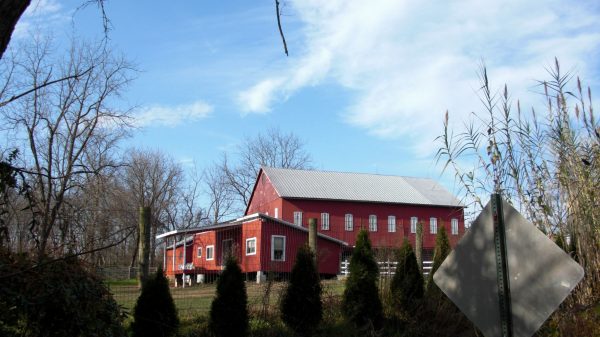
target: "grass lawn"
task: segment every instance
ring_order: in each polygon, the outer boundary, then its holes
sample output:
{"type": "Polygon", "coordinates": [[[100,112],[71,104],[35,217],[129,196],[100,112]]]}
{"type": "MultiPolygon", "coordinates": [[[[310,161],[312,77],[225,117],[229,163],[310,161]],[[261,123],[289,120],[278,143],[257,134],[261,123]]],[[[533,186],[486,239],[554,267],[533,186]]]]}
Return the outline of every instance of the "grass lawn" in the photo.
{"type": "MultiPolygon", "coordinates": [[[[189,319],[199,316],[208,316],[211,304],[216,292],[216,283],[212,283],[183,288],[171,288],[171,293],[182,320],[189,319]]],[[[273,282],[269,290],[267,283],[261,284],[257,284],[253,282],[246,283],[248,297],[249,311],[253,313],[261,312],[265,307],[269,310],[277,310],[279,299],[286,284],[285,282],[273,282]],[[265,295],[269,291],[269,297],[265,295]]],[[[108,281],[107,284],[117,303],[124,307],[131,314],[140,292],[135,278],[131,280],[108,281]]],[[[344,287],[344,282],[336,280],[326,280],[322,282],[323,286],[323,294],[332,297],[341,297],[344,287]]]]}

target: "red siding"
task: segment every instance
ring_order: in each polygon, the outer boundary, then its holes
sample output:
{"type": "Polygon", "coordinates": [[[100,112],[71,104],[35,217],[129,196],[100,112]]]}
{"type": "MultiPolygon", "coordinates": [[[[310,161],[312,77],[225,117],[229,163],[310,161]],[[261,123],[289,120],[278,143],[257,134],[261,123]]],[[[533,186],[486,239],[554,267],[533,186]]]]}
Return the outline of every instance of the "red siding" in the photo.
{"type": "MultiPolygon", "coordinates": [[[[262,251],[261,262],[262,267],[261,270],[265,271],[290,272],[294,263],[296,254],[299,247],[307,243],[308,239],[308,232],[288,226],[279,224],[269,220],[265,220],[263,224],[261,251],[262,251]],[[271,241],[273,235],[285,236],[285,261],[273,261],[271,254],[271,241]]],[[[326,274],[337,274],[339,269],[342,245],[323,238],[319,238],[317,244],[318,255],[319,273],[326,274]]]]}
{"type": "Polygon", "coordinates": [[[438,219],[438,228],[443,225],[446,229],[453,247],[464,233],[463,208],[458,208],[410,205],[322,200],[307,200],[297,199],[287,200],[283,199],[282,219],[293,223],[293,212],[302,211],[303,227],[307,226],[308,218],[317,218],[318,230],[324,234],[344,241],[351,245],[355,244],[356,235],[361,228],[369,230],[369,215],[377,215],[377,232],[370,232],[370,237],[374,247],[398,247],[406,235],[414,246],[414,234],[410,234],[410,218],[416,216],[423,224],[424,233],[423,238],[423,245],[425,249],[435,247],[435,234],[430,233],[429,220],[432,216],[438,219]],[[330,230],[321,230],[321,213],[329,213],[330,223],[330,230]],[[344,226],[345,214],[353,214],[353,231],[346,231],[344,226]],[[388,233],[388,218],[391,214],[396,217],[396,232],[388,233]],[[450,224],[452,218],[458,219],[459,229],[458,235],[451,235],[450,224]]]}
{"type": "MultiPolygon", "coordinates": [[[[179,268],[183,265],[183,245],[176,247],[175,264],[175,269],[176,273],[181,273],[183,269],[179,268]]],[[[166,253],[166,275],[173,275],[173,261],[172,257],[173,257],[172,253],[173,251],[172,246],[168,246],[166,253]]],[[[186,263],[191,263],[193,260],[193,248],[192,243],[188,243],[186,247],[186,263]]]]}
{"type": "MultiPolygon", "coordinates": [[[[242,272],[272,271],[281,272],[290,272],[294,262],[297,249],[308,241],[308,233],[301,229],[279,223],[272,220],[258,218],[244,223],[240,225],[193,234],[195,239],[186,248],[186,262],[194,264],[194,270],[186,270],[186,274],[196,274],[215,273],[222,270],[224,240],[231,240],[234,253],[238,258],[242,272]],[[281,235],[286,237],[285,262],[271,261],[271,235],[281,235]],[[246,255],[246,239],[256,238],[256,254],[246,255]],[[207,260],[206,246],[213,246],[213,260],[207,260]],[[202,256],[198,257],[198,248],[202,249],[202,256]]],[[[341,244],[320,238],[318,242],[319,272],[325,274],[337,274],[339,269],[341,249],[341,244]]],[[[182,263],[182,245],[176,249],[176,274],[181,274],[182,270],[178,268],[182,263]]],[[[167,246],[167,275],[172,275],[172,248],[167,246]]]]}
{"type": "Polygon", "coordinates": [[[278,208],[278,217],[281,218],[282,204],[281,199],[266,174],[263,172],[256,183],[246,214],[263,213],[275,217],[275,208],[278,208]]]}
{"type": "Polygon", "coordinates": [[[260,248],[262,243],[261,230],[261,223],[260,219],[258,219],[253,221],[243,224],[242,229],[243,244],[242,249],[242,257],[240,260],[240,264],[243,272],[255,272],[260,270],[260,261],[262,254],[266,254],[260,248]],[[246,255],[246,244],[247,240],[252,238],[256,238],[256,253],[253,255],[246,255]]]}

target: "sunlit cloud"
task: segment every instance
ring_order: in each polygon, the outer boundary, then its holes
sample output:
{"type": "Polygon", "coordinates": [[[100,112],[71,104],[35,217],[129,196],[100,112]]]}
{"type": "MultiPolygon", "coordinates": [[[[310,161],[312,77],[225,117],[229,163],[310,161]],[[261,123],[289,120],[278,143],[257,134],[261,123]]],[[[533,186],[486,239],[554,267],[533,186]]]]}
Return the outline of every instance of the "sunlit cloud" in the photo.
{"type": "Polygon", "coordinates": [[[205,102],[201,101],[197,101],[190,104],[172,106],[156,105],[143,109],[134,116],[135,121],[134,124],[141,127],[152,126],[163,126],[174,127],[185,123],[197,121],[209,117],[214,109],[212,106],[205,102]]]}
{"type": "Polygon", "coordinates": [[[564,67],[597,79],[600,47],[600,8],[592,1],[573,2],[561,1],[510,1],[496,2],[468,1],[435,3],[391,0],[365,1],[332,0],[325,3],[318,1],[297,0],[291,2],[295,13],[304,24],[303,34],[306,48],[295,53],[283,71],[276,66],[239,95],[239,104],[244,113],[267,113],[303,88],[331,81],[355,93],[350,105],[342,108],[344,121],[379,137],[402,140],[417,153],[432,153],[433,140],[441,128],[444,112],[449,109],[452,123],[462,123],[469,113],[481,108],[477,94],[479,86],[477,71],[482,59],[488,67],[492,85],[499,89],[507,82],[513,96],[525,103],[537,104],[540,98],[533,93],[537,79],[547,79],[546,70],[557,56],[564,67]]]}
{"type": "Polygon", "coordinates": [[[33,34],[37,34],[44,31],[49,31],[55,26],[66,23],[71,19],[71,14],[66,11],[58,1],[54,0],[34,0],[31,3],[23,14],[15,27],[12,37],[13,39],[17,40],[30,37],[33,34]]]}

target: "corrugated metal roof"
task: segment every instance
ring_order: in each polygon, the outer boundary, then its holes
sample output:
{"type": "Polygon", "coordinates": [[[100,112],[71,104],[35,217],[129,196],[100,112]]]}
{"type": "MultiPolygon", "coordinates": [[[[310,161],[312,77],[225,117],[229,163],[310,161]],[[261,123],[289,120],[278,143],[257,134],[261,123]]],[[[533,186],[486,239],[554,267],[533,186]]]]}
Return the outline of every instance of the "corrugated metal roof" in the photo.
{"type": "MultiPolygon", "coordinates": [[[[308,232],[308,229],[301,226],[298,226],[292,223],[260,213],[255,213],[235,219],[212,225],[193,228],[173,230],[156,236],[156,239],[165,239],[173,236],[195,234],[220,229],[233,227],[243,225],[245,223],[258,219],[258,218],[270,220],[279,224],[301,231],[308,232]]],[[[318,237],[344,245],[349,245],[346,242],[321,233],[317,233],[318,237]]],[[[177,247],[183,245],[183,239],[176,244],[177,247]]],[[[185,239],[189,241],[193,239],[193,236],[185,239]]],[[[173,246],[167,246],[168,249],[173,246]]]]}
{"type": "Polygon", "coordinates": [[[292,198],[332,200],[363,201],[386,203],[396,203],[422,205],[457,206],[462,206],[459,200],[441,185],[431,179],[372,174],[286,169],[263,167],[264,171],[281,197],[286,198],[292,198]]]}

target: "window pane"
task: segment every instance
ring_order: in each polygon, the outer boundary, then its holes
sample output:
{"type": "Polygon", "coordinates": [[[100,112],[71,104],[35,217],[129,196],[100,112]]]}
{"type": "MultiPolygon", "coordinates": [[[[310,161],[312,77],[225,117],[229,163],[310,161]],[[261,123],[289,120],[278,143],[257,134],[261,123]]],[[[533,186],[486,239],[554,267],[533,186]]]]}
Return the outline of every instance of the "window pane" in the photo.
{"type": "Polygon", "coordinates": [[[369,231],[376,232],[377,230],[377,220],[376,215],[370,215],[369,218],[369,231]]]}
{"type": "Polygon", "coordinates": [[[388,216],[388,232],[395,232],[396,230],[396,220],[395,216],[388,216]]]}
{"type": "Polygon", "coordinates": [[[285,237],[273,236],[272,239],[272,260],[276,260],[283,261],[285,258],[285,237]]]}
{"type": "Polygon", "coordinates": [[[329,213],[321,213],[321,216],[322,230],[329,230],[329,213]]]}
{"type": "Polygon", "coordinates": [[[432,217],[431,219],[430,217],[430,233],[432,234],[436,234],[437,232],[437,219],[432,217]]]}

